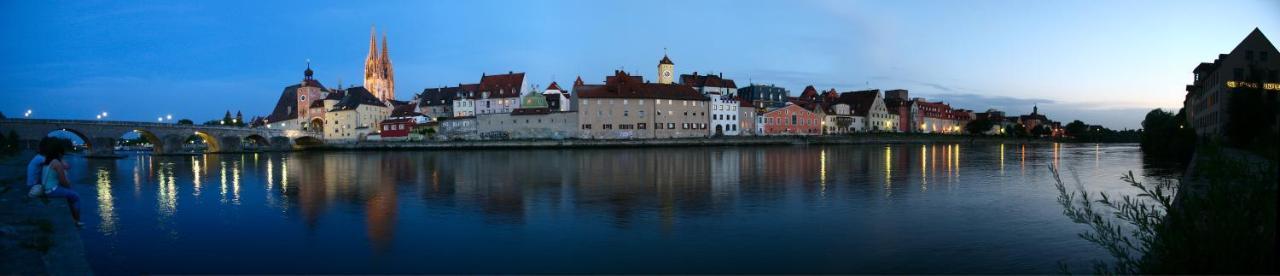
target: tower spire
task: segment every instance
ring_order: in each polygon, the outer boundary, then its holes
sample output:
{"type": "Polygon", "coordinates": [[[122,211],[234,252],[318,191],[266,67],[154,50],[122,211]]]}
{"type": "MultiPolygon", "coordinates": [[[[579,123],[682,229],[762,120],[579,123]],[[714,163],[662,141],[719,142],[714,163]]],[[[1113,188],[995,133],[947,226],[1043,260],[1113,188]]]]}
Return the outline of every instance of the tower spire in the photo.
{"type": "Polygon", "coordinates": [[[377,50],[376,31],[376,27],[375,27],[371,25],[370,39],[369,50],[369,59],[373,59],[377,57],[377,50]]]}

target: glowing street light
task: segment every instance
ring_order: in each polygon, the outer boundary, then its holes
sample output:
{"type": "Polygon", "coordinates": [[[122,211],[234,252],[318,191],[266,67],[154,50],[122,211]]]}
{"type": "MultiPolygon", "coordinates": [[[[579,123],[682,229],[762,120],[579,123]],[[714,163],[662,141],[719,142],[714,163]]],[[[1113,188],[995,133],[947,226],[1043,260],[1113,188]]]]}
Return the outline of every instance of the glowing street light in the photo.
{"type": "Polygon", "coordinates": [[[165,116],[165,119],[168,120],[172,120],[172,116],[173,115],[169,114],[165,116]]]}
{"type": "Polygon", "coordinates": [[[33,112],[33,110],[29,109],[24,113],[24,117],[30,117],[33,112]]]}

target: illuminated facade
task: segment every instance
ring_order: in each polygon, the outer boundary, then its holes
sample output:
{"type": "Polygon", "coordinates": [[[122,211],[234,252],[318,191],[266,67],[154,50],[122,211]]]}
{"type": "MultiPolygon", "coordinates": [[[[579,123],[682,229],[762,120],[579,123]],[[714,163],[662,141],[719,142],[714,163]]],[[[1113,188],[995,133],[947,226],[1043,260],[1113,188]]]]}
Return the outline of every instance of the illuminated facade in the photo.
{"type": "Polygon", "coordinates": [[[1211,139],[1220,139],[1224,137],[1225,128],[1229,120],[1228,107],[1233,93],[1255,89],[1263,91],[1265,100],[1275,104],[1280,93],[1280,55],[1275,47],[1259,29],[1255,28],[1229,54],[1221,54],[1211,63],[1200,63],[1193,71],[1193,84],[1187,85],[1183,108],[1188,122],[1199,136],[1211,139]]]}
{"type": "Polygon", "coordinates": [[[395,99],[395,91],[394,70],[389,56],[387,39],[385,33],[383,36],[381,52],[378,52],[376,38],[376,34],[375,30],[371,29],[369,51],[365,64],[364,87],[377,98],[383,101],[390,101],[395,99]]]}
{"type": "Polygon", "coordinates": [[[758,132],[764,135],[820,135],[821,131],[822,117],[815,113],[793,103],[789,103],[783,107],[771,110],[757,117],[757,126],[758,132]]]}

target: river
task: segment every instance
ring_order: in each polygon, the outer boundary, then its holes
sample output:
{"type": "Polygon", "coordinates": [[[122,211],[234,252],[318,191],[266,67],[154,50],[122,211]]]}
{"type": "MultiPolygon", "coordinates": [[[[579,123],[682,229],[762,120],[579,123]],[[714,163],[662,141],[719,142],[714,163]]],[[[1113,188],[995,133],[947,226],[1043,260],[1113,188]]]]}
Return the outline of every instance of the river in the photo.
{"type": "Polygon", "coordinates": [[[1072,187],[1077,177],[1088,190],[1116,195],[1134,193],[1119,177],[1131,170],[1143,181],[1158,181],[1176,173],[1148,164],[1135,144],[902,144],[872,145],[598,149],[369,152],[314,152],[168,156],[131,155],[119,160],[71,158],[73,186],[84,196],[84,242],[92,267],[100,273],[464,273],[1056,273],[1060,262],[1086,273],[1092,260],[1109,260],[1106,252],[1076,236],[1086,229],[1063,216],[1047,165],[1058,164],[1072,187]]]}

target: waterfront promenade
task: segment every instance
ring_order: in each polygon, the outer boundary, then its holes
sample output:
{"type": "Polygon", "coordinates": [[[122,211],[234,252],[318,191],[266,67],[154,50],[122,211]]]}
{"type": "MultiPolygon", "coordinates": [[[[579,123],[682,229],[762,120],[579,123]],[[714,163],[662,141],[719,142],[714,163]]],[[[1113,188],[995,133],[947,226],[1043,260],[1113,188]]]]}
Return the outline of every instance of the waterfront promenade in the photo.
{"type": "Polygon", "coordinates": [[[422,150],[445,149],[507,149],[530,148],[597,148],[620,147],[686,147],[709,146],[759,146],[782,145],[845,145],[868,144],[918,144],[941,143],[1050,143],[1050,140],[1005,137],[887,133],[885,134],[867,134],[836,136],[757,136],[671,139],[620,139],[500,140],[432,141],[371,141],[342,144],[338,143],[321,145],[304,148],[308,150],[422,150]]]}

